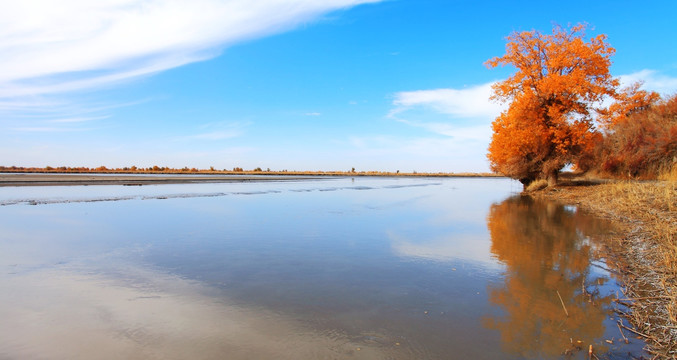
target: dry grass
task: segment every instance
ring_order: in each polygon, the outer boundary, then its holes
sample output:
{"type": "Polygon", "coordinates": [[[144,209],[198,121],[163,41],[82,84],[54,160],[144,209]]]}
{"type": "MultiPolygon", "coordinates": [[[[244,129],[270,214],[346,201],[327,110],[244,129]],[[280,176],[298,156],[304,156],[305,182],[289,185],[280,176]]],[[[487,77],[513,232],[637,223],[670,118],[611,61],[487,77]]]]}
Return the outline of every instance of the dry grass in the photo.
{"type": "Polygon", "coordinates": [[[544,189],[548,187],[548,183],[547,180],[541,179],[539,180],[534,181],[524,190],[527,192],[532,192],[544,189]]]}
{"type": "Polygon", "coordinates": [[[624,274],[625,296],[632,301],[632,313],[628,315],[638,332],[646,335],[648,350],[658,358],[677,359],[677,181],[660,181],[658,182],[627,182],[609,183],[590,186],[562,186],[542,192],[537,195],[555,199],[571,204],[576,204],[589,211],[612,220],[618,225],[620,235],[615,237],[611,250],[616,256],[619,269],[624,274]]]}
{"type": "Polygon", "coordinates": [[[674,182],[677,182],[677,162],[672,161],[674,162],[671,168],[667,170],[661,172],[659,176],[659,180],[674,182]]]}

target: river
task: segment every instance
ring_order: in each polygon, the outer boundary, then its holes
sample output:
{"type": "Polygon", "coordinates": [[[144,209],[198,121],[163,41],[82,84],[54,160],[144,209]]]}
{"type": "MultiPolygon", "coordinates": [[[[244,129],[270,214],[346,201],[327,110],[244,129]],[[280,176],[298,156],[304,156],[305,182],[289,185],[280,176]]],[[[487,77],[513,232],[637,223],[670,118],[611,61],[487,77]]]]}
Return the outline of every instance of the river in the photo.
{"type": "Polygon", "coordinates": [[[349,177],[286,181],[138,186],[0,187],[0,358],[81,359],[526,359],[588,358],[589,346],[600,359],[640,356],[643,343],[626,332],[630,344],[624,342],[613,310],[622,291],[600,254],[603,235],[612,230],[608,224],[572,208],[518,196],[521,185],[502,178],[391,178],[349,177]]]}

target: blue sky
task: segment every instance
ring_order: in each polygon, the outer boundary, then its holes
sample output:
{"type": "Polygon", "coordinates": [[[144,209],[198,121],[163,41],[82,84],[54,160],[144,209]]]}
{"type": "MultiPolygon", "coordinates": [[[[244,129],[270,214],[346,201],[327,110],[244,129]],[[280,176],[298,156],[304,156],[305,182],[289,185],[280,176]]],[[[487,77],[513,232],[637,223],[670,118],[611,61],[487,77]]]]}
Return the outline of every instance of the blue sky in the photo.
{"type": "Polygon", "coordinates": [[[490,124],[502,107],[488,101],[491,83],[509,77],[513,68],[486,69],[484,61],[504,53],[506,37],[513,31],[537,29],[548,33],[554,24],[589,23],[588,38],[603,32],[617,51],[610,71],[627,83],[642,80],[646,89],[666,94],[677,93],[677,2],[671,0],[643,2],[627,1],[510,2],[498,1],[388,0],[195,0],[191,1],[117,0],[40,0],[0,1],[0,166],[159,166],[231,169],[235,167],[281,170],[348,170],[476,172],[489,171],[485,155],[491,133],[490,124]]]}

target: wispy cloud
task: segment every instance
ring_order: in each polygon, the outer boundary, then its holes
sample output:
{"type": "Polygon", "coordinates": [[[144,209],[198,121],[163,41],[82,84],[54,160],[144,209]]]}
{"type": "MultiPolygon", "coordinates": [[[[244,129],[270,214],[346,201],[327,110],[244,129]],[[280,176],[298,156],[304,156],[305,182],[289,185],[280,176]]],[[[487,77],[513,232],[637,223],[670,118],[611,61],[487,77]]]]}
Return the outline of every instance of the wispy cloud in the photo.
{"type": "Polygon", "coordinates": [[[442,135],[455,138],[462,139],[484,141],[490,137],[491,133],[490,129],[485,122],[472,126],[458,126],[450,123],[434,122],[417,122],[401,119],[395,119],[399,122],[415,127],[422,128],[431,132],[442,135]]]}
{"type": "Polygon", "coordinates": [[[98,128],[111,125],[99,121],[113,118],[109,110],[132,106],[149,101],[145,100],[124,103],[106,104],[90,102],[89,104],[75,102],[71,102],[61,97],[57,100],[45,100],[40,97],[30,98],[0,102],[0,128],[13,131],[28,132],[73,132],[95,130],[90,124],[97,123],[98,128]]]}
{"type": "Polygon", "coordinates": [[[216,131],[198,134],[186,137],[186,138],[191,139],[214,140],[220,140],[234,138],[240,136],[242,132],[235,130],[230,131],[216,131]]]}
{"type": "Polygon", "coordinates": [[[80,128],[56,127],[19,127],[15,128],[10,129],[17,132],[46,132],[50,133],[57,132],[74,132],[87,131],[92,129],[80,128]]]}
{"type": "Polygon", "coordinates": [[[63,118],[50,120],[47,122],[54,123],[79,123],[92,121],[106,119],[111,117],[107,114],[106,116],[84,117],[77,117],[63,118]]]}
{"type": "Polygon", "coordinates": [[[383,135],[367,136],[352,136],[347,139],[345,145],[353,149],[345,153],[345,157],[368,168],[388,169],[393,170],[397,169],[409,171],[413,170],[426,171],[449,171],[449,169],[463,169],[463,171],[484,172],[489,171],[488,163],[486,159],[486,148],[488,144],[490,133],[489,129],[485,140],[476,140],[468,138],[456,137],[425,136],[419,137],[383,135]]]}
{"type": "MultiPolygon", "coordinates": [[[[348,143],[360,153],[367,154],[414,155],[419,156],[423,155],[430,156],[448,156],[451,154],[469,155],[475,147],[470,148],[467,143],[453,138],[435,137],[404,137],[380,135],[374,136],[353,136],[348,138],[348,143]]],[[[483,154],[485,150],[480,148],[479,152],[483,154]]],[[[488,143],[488,136],[484,141],[488,143]]]]}
{"type": "MultiPolygon", "coordinates": [[[[483,149],[487,147],[491,134],[489,123],[501,112],[505,105],[496,103],[490,100],[492,83],[478,85],[459,89],[448,88],[399,92],[394,95],[393,107],[387,116],[398,122],[436,134],[448,137],[456,143],[464,143],[473,142],[483,149]]],[[[419,149],[432,150],[427,146],[421,146],[421,144],[411,144],[411,150],[419,149]]],[[[445,141],[437,145],[448,149],[449,145],[445,141]]]]}
{"type": "MultiPolygon", "coordinates": [[[[393,106],[388,116],[396,121],[441,135],[464,139],[489,139],[491,134],[488,124],[502,112],[508,106],[490,100],[492,83],[483,84],[460,89],[448,88],[399,92],[394,95],[393,106]],[[443,121],[429,121],[433,114],[445,115],[443,121]]],[[[677,78],[666,75],[653,70],[644,70],[633,73],[619,76],[622,85],[626,86],[641,80],[644,89],[658,92],[664,95],[669,95],[677,93],[677,78]]]]}
{"type": "Polygon", "coordinates": [[[12,98],[95,88],[155,73],[186,64],[211,58],[219,54],[224,47],[249,39],[286,30],[315,19],[328,12],[378,0],[232,0],[228,1],[206,0],[185,1],[181,0],[123,0],[73,1],[25,0],[4,3],[0,18],[0,69],[0,98],[12,98]]]}
{"type": "Polygon", "coordinates": [[[677,93],[677,78],[662,74],[654,70],[645,69],[640,71],[626,75],[622,75],[619,77],[623,86],[627,86],[639,81],[643,82],[642,88],[652,91],[656,91],[662,95],[671,95],[677,93]]]}
{"type": "Polygon", "coordinates": [[[500,112],[503,106],[489,100],[492,93],[491,86],[493,82],[480,85],[458,89],[448,88],[399,92],[395,94],[395,98],[393,102],[395,107],[391,112],[391,116],[408,110],[419,107],[430,109],[436,112],[456,117],[469,118],[496,117],[500,112]]]}
{"type": "Polygon", "coordinates": [[[304,116],[319,116],[322,114],[318,112],[309,112],[304,114],[306,115],[304,116]]]}

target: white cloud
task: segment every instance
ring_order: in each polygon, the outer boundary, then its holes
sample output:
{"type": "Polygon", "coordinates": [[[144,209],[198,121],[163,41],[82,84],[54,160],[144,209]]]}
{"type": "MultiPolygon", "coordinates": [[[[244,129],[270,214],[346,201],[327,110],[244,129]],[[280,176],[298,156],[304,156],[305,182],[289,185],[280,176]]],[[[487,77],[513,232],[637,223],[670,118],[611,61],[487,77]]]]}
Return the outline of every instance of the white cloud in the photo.
{"type": "Polygon", "coordinates": [[[393,103],[396,107],[390,114],[393,115],[418,107],[428,108],[436,112],[462,118],[493,118],[500,114],[502,107],[500,104],[494,102],[489,99],[492,93],[491,85],[494,83],[487,83],[467,88],[457,89],[447,88],[428,90],[409,91],[396,93],[393,103]]]}
{"type": "Polygon", "coordinates": [[[654,70],[645,69],[634,73],[619,76],[622,86],[627,86],[639,81],[643,82],[643,89],[651,91],[655,91],[663,95],[671,95],[677,93],[677,78],[662,74],[654,70]]]}
{"type": "MultiPolygon", "coordinates": [[[[453,163],[453,167],[471,171],[489,171],[485,155],[491,136],[490,124],[508,105],[494,102],[488,99],[492,95],[491,82],[459,89],[447,88],[399,92],[394,95],[393,107],[387,116],[400,123],[445,137],[426,137],[399,139],[384,137],[355,137],[350,140],[353,147],[360,149],[361,153],[373,156],[396,155],[400,157],[448,159],[449,163],[453,163]]],[[[622,85],[626,86],[642,80],[644,89],[660,92],[663,96],[677,93],[677,78],[666,75],[653,70],[643,70],[635,73],[619,76],[622,85]]],[[[424,168],[426,164],[418,160],[422,164],[418,168],[424,168]]]]}
{"type": "Polygon", "coordinates": [[[505,105],[497,103],[489,99],[492,93],[491,87],[493,82],[460,89],[446,88],[440,89],[409,91],[396,93],[393,102],[394,107],[387,116],[399,122],[434,133],[452,138],[454,142],[461,143],[474,142],[484,150],[488,144],[491,135],[490,122],[499,115],[505,105]],[[442,119],[435,115],[443,115],[442,119]]]}
{"type": "Polygon", "coordinates": [[[491,128],[484,122],[479,125],[473,126],[457,126],[449,123],[431,122],[417,122],[401,119],[396,119],[397,121],[411,126],[425,129],[431,132],[446,136],[452,137],[460,139],[482,141],[486,141],[491,135],[491,128]]]}
{"type": "Polygon", "coordinates": [[[99,0],[95,1],[83,0],[57,1],[45,0],[4,1],[0,18],[0,69],[0,97],[30,96],[93,88],[143,76],[216,56],[223,47],[249,39],[286,30],[314,19],[330,11],[380,0],[232,0],[228,1],[208,0],[99,0]]]}
{"type": "MultiPolygon", "coordinates": [[[[491,134],[488,124],[507,108],[507,104],[503,104],[488,100],[492,93],[492,82],[479,85],[458,89],[448,88],[399,92],[395,94],[393,102],[394,108],[390,111],[389,116],[399,122],[415,127],[422,128],[434,133],[457,138],[481,140],[489,138],[491,134]],[[447,116],[448,122],[429,121],[433,114],[439,114],[447,116]],[[465,126],[458,124],[461,119],[472,119],[475,123],[471,126],[465,126]],[[416,110],[423,111],[414,115],[410,115],[416,110]],[[405,119],[402,117],[413,118],[415,120],[405,119]]],[[[622,86],[627,86],[638,81],[643,82],[643,89],[659,92],[663,95],[669,95],[677,93],[677,78],[662,74],[654,70],[645,69],[634,73],[619,76],[622,86]]]]}
{"type": "Polygon", "coordinates": [[[18,127],[16,128],[11,128],[12,131],[21,132],[72,132],[87,131],[91,129],[77,128],[52,127],[18,127]]]}
{"type": "Polygon", "coordinates": [[[77,117],[63,118],[50,120],[47,122],[54,123],[77,123],[86,122],[105,119],[110,118],[110,116],[96,116],[94,117],[77,117]]]}
{"type": "Polygon", "coordinates": [[[305,113],[305,116],[319,116],[322,114],[318,112],[308,112],[310,113],[305,113]]]}

